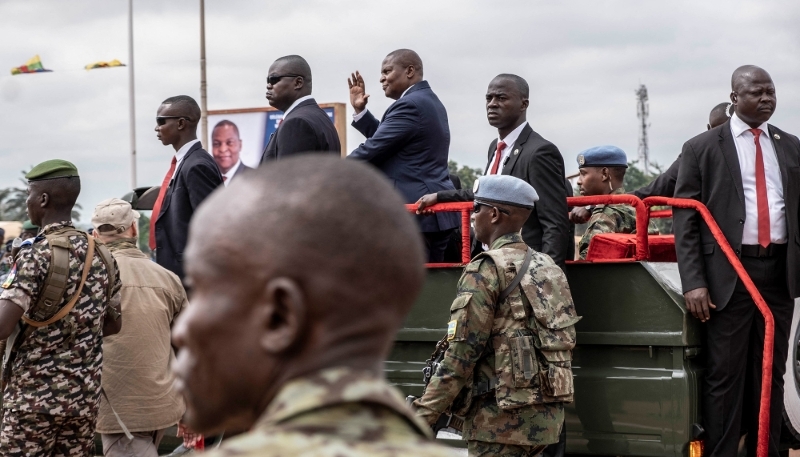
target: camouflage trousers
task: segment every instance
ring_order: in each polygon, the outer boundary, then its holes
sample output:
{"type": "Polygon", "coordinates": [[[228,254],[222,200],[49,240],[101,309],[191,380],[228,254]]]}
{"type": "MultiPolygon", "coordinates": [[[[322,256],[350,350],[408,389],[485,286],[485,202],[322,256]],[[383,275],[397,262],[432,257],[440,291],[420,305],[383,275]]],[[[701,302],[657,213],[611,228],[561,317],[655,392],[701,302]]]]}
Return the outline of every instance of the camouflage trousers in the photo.
{"type": "Polygon", "coordinates": [[[493,443],[471,440],[468,443],[468,457],[491,457],[495,456],[504,457],[533,457],[539,455],[545,449],[546,445],[532,446],[527,446],[498,443],[493,443]]]}
{"type": "Polygon", "coordinates": [[[80,417],[67,417],[44,414],[5,410],[0,435],[0,456],[29,456],[33,455],[58,457],[75,456],[88,456],[93,455],[94,446],[93,442],[96,416],[80,417]]]}

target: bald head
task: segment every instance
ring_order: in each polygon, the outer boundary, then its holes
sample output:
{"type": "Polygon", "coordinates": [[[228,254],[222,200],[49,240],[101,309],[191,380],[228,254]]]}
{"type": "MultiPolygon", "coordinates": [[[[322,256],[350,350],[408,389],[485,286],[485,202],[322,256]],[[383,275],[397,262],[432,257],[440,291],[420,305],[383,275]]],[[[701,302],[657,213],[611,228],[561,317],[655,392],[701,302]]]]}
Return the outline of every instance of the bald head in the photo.
{"type": "Polygon", "coordinates": [[[294,74],[302,77],[310,93],[312,85],[312,75],[310,67],[307,61],[302,57],[298,55],[289,55],[276,59],[275,64],[280,64],[280,69],[286,73],[284,74],[294,74]]]}
{"type": "Polygon", "coordinates": [[[386,56],[385,61],[390,61],[404,68],[411,66],[413,66],[420,79],[423,79],[423,65],[420,56],[415,51],[408,49],[400,49],[393,51],[386,56]]]}
{"type": "Polygon", "coordinates": [[[523,99],[529,99],[529,86],[526,80],[518,75],[512,74],[498,74],[492,81],[507,81],[511,83],[517,90],[519,96],[523,99]]]}
{"type": "Polygon", "coordinates": [[[729,119],[730,115],[729,107],[730,109],[732,106],[732,104],[727,102],[723,102],[715,106],[711,111],[709,115],[709,123],[707,127],[709,129],[716,127],[725,123],[729,119]]]}
{"type": "Polygon", "coordinates": [[[767,71],[755,65],[744,65],[737,68],[733,73],[731,79],[731,87],[732,91],[737,92],[742,89],[743,85],[756,78],[761,78],[765,76],[767,78],[771,81],[771,77],[767,71]]]}
{"type": "Polygon", "coordinates": [[[738,68],[732,73],[731,81],[732,91],[730,95],[736,116],[752,128],[757,128],[770,119],[776,107],[777,101],[775,87],[771,77],[767,71],[754,65],[746,65],[738,68]]]}
{"type": "Polygon", "coordinates": [[[199,122],[201,115],[201,110],[198,104],[192,97],[184,95],[180,95],[167,98],[162,103],[162,105],[170,105],[170,115],[177,116],[186,116],[191,124],[195,125],[199,122]]]}

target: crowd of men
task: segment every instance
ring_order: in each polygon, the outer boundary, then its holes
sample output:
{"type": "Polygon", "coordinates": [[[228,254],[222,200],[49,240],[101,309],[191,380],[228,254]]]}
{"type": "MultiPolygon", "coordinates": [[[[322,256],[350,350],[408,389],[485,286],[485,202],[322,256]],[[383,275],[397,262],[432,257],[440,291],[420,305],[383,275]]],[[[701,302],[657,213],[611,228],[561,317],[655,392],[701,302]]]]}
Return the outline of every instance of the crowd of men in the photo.
{"type": "MultiPolygon", "coordinates": [[[[571,362],[577,316],[563,268],[575,256],[573,223],[589,222],[578,248],[580,259],[587,259],[593,235],[635,231],[635,212],[620,204],[568,209],[566,198],[572,195],[561,152],[528,124],[529,84],[520,76],[502,73],[489,82],[486,97],[487,121],[498,130],[488,149],[485,172],[473,189],[457,189],[447,171],[450,137],[447,111],[423,76],[423,62],[414,51],[403,49],[389,53],[380,65],[380,81],[386,96],[395,100],[380,119],[368,110],[364,79],[357,71],[348,78],[354,125],[367,139],[343,160],[337,130],[313,98],[311,68],[300,55],[278,58],[268,70],[266,99],[285,116],[265,146],[258,170],[240,162],[241,140],[236,124],[223,120],[212,129],[210,154],[196,137],[201,108],[188,96],[167,97],[157,110],[156,136],[175,151],[153,207],[149,241],[156,263],[137,248],[139,214],[127,202],[111,197],[93,209],[91,236],[74,228],[70,215],[82,187],[77,167],[70,162],[49,159],[28,172],[28,239],[14,244],[13,262],[0,291],[0,339],[6,340],[0,449],[3,455],[90,455],[94,433],[101,433],[104,455],[155,455],[165,429],[178,423],[185,437],[247,431],[224,442],[215,455],[449,455],[449,451],[431,440],[443,416],[460,416],[470,456],[564,455],[565,446],[564,404],[574,397],[571,362]],[[383,378],[382,362],[422,286],[425,262],[441,262],[459,219],[455,214],[435,211],[436,202],[474,201],[472,220],[477,253],[464,270],[440,347],[442,354],[423,395],[409,406],[383,378]],[[250,228],[233,234],[219,220],[250,228]],[[410,215],[402,204],[416,203],[417,216],[410,215]]],[[[697,199],[709,209],[776,317],[769,454],[778,456],[785,364],[794,297],[800,295],[800,141],[768,123],[776,104],[774,84],[764,69],[745,65],[733,72],[731,101],[713,109],[707,131],[687,141],[676,163],[650,185],[632,192],[641,199],[653,195],[697,199]]],[[[734,456],[743,423],[754,456],[757,420],[742,421],[742,410],[758,406],[759,376],[745,393],[746,372],[760,373],[765,323],[708,229],[692,211],[674,209],[676,251],[688,311],[706,324],[708,361],[702,400],[707,456],[734,456]]],[[[623,194],[627,155],[615,146],[596,146],[577,154],[580,193],[587,196],[623,194]]]]}

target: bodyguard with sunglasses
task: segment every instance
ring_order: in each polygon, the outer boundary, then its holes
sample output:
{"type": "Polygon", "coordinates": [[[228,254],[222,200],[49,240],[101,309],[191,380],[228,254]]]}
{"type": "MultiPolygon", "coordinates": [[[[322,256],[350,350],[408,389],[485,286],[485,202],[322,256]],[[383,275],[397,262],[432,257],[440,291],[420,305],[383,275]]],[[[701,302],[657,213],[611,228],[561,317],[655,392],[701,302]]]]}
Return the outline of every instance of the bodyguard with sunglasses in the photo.
{"type": "Polygon", "coordinates": [[[171,271],[184,280],[183,253],[187,240],[190,219],[201,202],[214,190],[223,183],[221,174],[211,155],[204,149],[197,137],[196,131],[201,111],[195,100],[188,96],[180,95],[166,99],[158,109],[155,130],[162,144],[172,146],[175,152],[168,170],[163,180],[160,191],[152,212],[149,243],[151,250],[155,249],[156,260],[158,264],[171,271]]]}
{"type": "Polygon", "coordinates": [[[284,116],[277,130],[270,138],[261,158],[262,164],[300,153],[317,152],[341,154],[341,147],[338,134],[331,119],[319,106],[312,96],[312,80],[310,67],[304,58],[296,54],[277,59],[269,68],[266,97],[271,106],[284,112],[284,116]]]}

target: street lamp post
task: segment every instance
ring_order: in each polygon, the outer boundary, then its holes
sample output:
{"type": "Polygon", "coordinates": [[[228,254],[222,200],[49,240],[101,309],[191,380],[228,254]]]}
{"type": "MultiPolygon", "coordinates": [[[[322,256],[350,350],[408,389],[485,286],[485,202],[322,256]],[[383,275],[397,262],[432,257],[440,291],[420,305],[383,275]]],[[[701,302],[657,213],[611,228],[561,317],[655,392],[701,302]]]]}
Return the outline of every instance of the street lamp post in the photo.
{"type": "Polygon", "coordinates": [[[206,64],[205,39],[204,0],[200,0],[200,53],[201,75],[200,85],[201,101],[201,140],[204,148],[208,151],[208,144],[207,146],[208,136],[207,103],[206,80],[206,64]]]}
{"type": "Polygon", "coordinates": [[[129,87],[129,118],[130,126],[131,172],[131,189],[135,189],[137,185],[136,146],[135,113],[135,89],[134,66],[134,53],[133,30],[133,0],[128,0],[129,19],[128,23],[129,39],[128,59],[129,87]]]}

